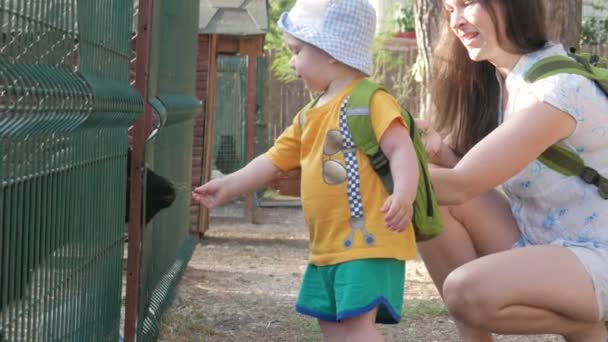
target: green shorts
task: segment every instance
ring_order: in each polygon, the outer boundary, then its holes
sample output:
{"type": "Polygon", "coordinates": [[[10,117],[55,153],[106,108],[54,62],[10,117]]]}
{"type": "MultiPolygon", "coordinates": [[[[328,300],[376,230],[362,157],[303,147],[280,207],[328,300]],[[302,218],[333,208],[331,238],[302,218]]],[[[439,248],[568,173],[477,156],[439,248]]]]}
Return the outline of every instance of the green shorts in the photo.
{"type": "Polygon", "coordinates": [[[359,316],[377,307],[378,311],[376,318],[376,323],[395,324],[400,321],[402,311],[405,276],[405,262],[393,259],[362,259],[329,266],[317,266],[309,264],[305,272],[303,281],[296,305],[296,311],[302,314],[311,316],[324,321],[338,321],[359,316]]]}

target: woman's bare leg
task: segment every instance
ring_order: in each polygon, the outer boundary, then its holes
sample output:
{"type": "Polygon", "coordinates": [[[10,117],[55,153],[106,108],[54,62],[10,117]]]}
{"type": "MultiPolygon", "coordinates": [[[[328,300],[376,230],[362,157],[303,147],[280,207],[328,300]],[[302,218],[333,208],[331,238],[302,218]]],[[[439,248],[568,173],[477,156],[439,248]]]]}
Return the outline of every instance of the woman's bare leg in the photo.
{"type": "Polygon", "coordinates": [[[444,299],[451,313],[456,319],[481,330],[507,334],[528,334],[551,333],[563,335],[567,341],[585,342],[607,341],[608,335],[603,322],[599,321],[597,303],[592,282],[584,267],[573,252],[564,247],[546,245],[516,249],[485,256],[466,264],[452,272],[445,281],[443,289],[444,299]]]}
{"type": "MultiPolygon", "coordinates": [[[[445,229],[440,236],[426,242],[419,243],[418,247],[427,268],[439,292],[443,296],[443,284],[449,273],[460,266],[481,256],[509,249],[519,238],[519,232],[512,215],[510,207],[505,197],[497,191],[491,191],[460,206],[440,208],[445,229]]],[[[464,342],[481,342],[492,341],[491,335],[486,331],[473,328],[457,321],[457,327],[464,342]]]]}

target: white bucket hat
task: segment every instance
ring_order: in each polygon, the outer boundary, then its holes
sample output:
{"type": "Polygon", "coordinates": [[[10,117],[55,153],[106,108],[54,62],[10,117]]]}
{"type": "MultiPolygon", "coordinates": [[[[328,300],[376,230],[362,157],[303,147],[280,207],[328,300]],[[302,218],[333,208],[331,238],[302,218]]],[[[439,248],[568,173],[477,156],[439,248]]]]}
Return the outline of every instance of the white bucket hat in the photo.
{"type": "Polygon", "coordinates": [[[293,8],[288,12],[283,13],[278,22],[279,28],[298,39],[321,49],[337,60],[370,76],[371,66],[371,48],[375,31],[376,21],[375,10],[367,0],[298,0],[293,8]]]}

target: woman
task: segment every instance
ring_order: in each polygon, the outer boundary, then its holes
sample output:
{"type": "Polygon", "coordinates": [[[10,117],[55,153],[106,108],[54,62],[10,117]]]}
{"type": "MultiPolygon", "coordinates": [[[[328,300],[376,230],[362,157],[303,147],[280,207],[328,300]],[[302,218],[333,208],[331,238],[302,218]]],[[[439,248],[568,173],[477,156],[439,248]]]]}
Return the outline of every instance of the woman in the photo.
{"type": "Polygon", "coordinates": [[[506,334],[533,334],[550,333],[562,335],[567,341],[608,341],[608,333],[602,321],[608,320],[608,201],[601,199],[596,188],[575,177],[565,177],[535,160],[544,150],[556,143],[578,154],[604,176],[608,175],[608,99],[592,81],[573,74],[559,74],[531,83],[524,81],[523,75],[537,61],[546,56],[566,54],[562,46],[547,41],[543,0],[444,0],[446,25],[434,57],[433,98],[436,114],[432,117],[436,132],[426,120],[417,122],[426,132],[424,136],[429,160],[439,167],[431,169],[431,176],[442,210],[445,229],[441,236],[418,245],[425,263],[450,312],[458,323],[459,331],[464,341],[492,341],[491,332],[506,334]],[[502,183],[504,192],[493,190],[502,183]]]}

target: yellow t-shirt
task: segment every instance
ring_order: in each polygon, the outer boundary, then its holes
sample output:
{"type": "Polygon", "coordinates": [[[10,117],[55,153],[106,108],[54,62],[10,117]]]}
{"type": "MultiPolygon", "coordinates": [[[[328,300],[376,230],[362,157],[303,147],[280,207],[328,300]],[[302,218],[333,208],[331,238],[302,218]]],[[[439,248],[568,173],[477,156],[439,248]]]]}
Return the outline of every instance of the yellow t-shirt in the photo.
{"type": "MultiPolygon", "coordinates": [[[[302,171],[301,196],[304,215],[310,231],[310,263],[321,266],[335,264],[351,260],[371,258],[391,258],[401,260],[416,258],[416,247],[413,226],[400,233],[389,230],[384,223],[384,214],[379,211],[388,195],[379,177],[371,166],[366,155],[357,149],[356,153],[360,179],[359,183],[365,222],[365,229],[357,229],[350,226],[350,209],[347,194],[347,180],[343,179],[344,154],[336,145],[336,132],[340,132],[339,119],[339,109],[346,97],[360,80],[352,82],[330,101],[318,107],[300,112],[291,124],[278,138],[265,155],[280,169],[286,171],[300,167],[302,171]],[[299,115],[305,115],[305,124],[301,127],[299,115]]],[[[400,114],[400,106],[390,94],[378,90],[371,99],[371,123],[378,141],[393,120],[399,120],[405,124],[400,114]]]]}

